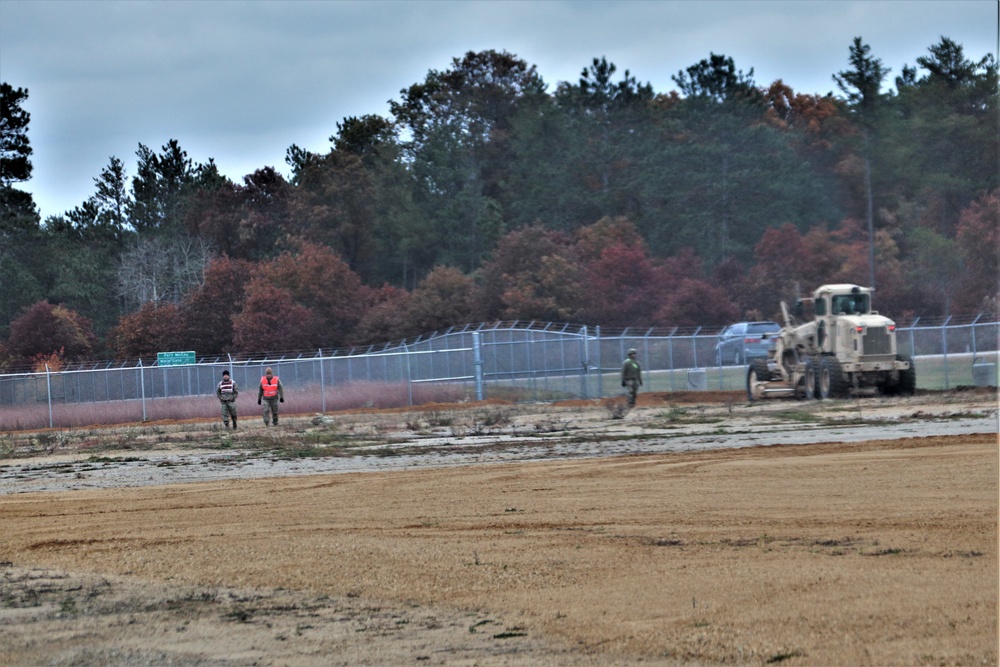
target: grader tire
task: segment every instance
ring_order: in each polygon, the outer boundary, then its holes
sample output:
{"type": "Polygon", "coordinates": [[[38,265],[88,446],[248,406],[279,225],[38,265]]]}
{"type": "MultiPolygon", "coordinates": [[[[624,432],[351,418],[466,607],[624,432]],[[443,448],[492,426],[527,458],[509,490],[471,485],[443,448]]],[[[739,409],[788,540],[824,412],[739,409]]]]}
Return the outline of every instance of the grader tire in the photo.
{"type": "Polygon", "coordinates": [[[816,397],[817,375],[815,361],[811,358],[807,358],[804,363],[804,373],[797,386],[795,396],[800,400],[812,400],[816,397]]]}
{"type": "Polygon", "coordinates": [[[848,382],[842,371],[840,362],[836,357],[828,356],[822,356],[820,360],[817,380],[819,398],[824,399],[845,397],[849,395],[849,387],[848,382]]]}
{"type": "Polygon", "coordinates": [[[916,371],[914,361],[909,355],[897,354],[895,358],[898,361],[904,361],[909,363],[909,369],[899,371],[898,382],[891,387],[887,395],[914,396],[916,387],[916,371]]]}

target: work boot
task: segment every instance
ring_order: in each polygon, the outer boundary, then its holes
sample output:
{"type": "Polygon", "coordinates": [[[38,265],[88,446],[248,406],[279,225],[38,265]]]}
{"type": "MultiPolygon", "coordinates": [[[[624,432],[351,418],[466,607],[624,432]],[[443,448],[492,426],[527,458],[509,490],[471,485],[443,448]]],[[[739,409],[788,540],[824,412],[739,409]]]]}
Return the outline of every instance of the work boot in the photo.
{"type": "Polygon", "coordinates": [[[236,430],[237,428],[237,421],[234,417],[232,426],[233,430],[236,430]]]}

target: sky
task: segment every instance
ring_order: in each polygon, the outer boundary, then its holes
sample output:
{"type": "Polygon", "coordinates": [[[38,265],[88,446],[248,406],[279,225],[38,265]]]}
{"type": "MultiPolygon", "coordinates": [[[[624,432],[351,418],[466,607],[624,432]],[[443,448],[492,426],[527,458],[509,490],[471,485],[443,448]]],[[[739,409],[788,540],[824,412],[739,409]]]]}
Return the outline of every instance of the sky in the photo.
{"type": "Polygon", "coordinates": [[[24,107],[31,115],[28,131],[34,168],[31,180],[16,186],[32,193],[43,219],[72,210],[95,193],[94,180],[115,156],[124,162],[129,180],[135,173],[139,143],[157,152],[173,138],[196,164],[213,159],[221,172],[235,182],[268,165],[288,176],[285,153],[293,143],[314,152],[327,153],[338,121],[367,114],[389,115],[389,100],[400,100],[402,90],[423,81],[430,70],[445,71],[468,51],[508,51],[529,63],[552,89],[560,82],[575,82],[595,58],[605,57],[618,68],[614,81],[626,71],[661,94],[677,89],[671,77],[715,53],[732,57],[737,67],[763,87],[780,78],[798,93],[841,95],[831,76],[848,68],[849,47],[859,36],[890,71],[887,84],[944,36],[962,45],[970,61],[998,51],[998,0],[533,0],[304,0],[168,0],[0,0],[0,81],[30,91],[24,107]]]}

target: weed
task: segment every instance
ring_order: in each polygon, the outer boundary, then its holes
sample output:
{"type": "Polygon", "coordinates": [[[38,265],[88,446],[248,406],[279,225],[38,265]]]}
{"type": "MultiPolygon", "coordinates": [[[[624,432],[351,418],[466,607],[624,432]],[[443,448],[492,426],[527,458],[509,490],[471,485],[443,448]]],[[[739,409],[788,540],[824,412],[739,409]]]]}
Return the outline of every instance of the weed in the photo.
{"type": "Polygon", "coordinates": [[[906,552],[905,550],[900,548],[883,548],[885,549],[880,549],[870,552],[865,552],[864,555],[871,556],[898,555],[906,552]]]}
{"type": "Polygon", "coordinates": [[[485,619],[475,623],[468,628],[469,633],[477,633],[477,628],[487,624],[493,623],[493,621],[489,619],[485,619]]]}
{"type": "Polygon", "coordinates": [[[428,424],[432,427],[448,427],[453,425],[454,421],[454,417],[449,413],[444,413],[435,411],[428,414],[427,417],[428,424]]]}
{"type": "Polygon", "coordinates": [[[471,420],[465,431],[465,435],[478,436],[497,433],[512,422],[512,418],[509,412],[499,409],[485,409],[475,411],[471,416],[471,420]]]}
{"type": "Polygon", "coordinates": [[[605,404],[611,419],[623,419],[629,411],[629,409],[626,403],[622,401],[613,401],[605,404]]]}
{"type": "Polygon", "coordinates": [[[679,422],[683,420],[687,417],[688,413],[687,409],[675,406],[670,408],[667,412],[656,415],[659,418],[671,423],[679,422]]]}
{"type": "Polygon", "coordinates": [[[71,596],[66,596],[60,603],[59,609],[61,614],[70,615],[74,615],[78,613],[75,599],[71,596]]]}
{"type": "MultiPolygon", "coordinates": [[[[654,428],[667,428],[682,424],[710,424],[723,422],[725,419],[718,417],[712,417],[701,414],[692,414],[690,410],[682,407],[675,406],[664,412],[659,413],[654,416],[656,420],[650,426],[654,428]]],[[[726,432],[719,430],[718,433],[726,432]]]]}
{"type": "Polygon", "coordinates": [[[789,421],[801,423],[822,423],[823,419],[814,414],[799,410],[789,410],[775,413],[775,417],[789,421]]]}
{"type": "Polygon", "coordinates": [[[493,635],[493,639],[501,639],[521,637],[527,636],[527,633],[523,627],[514,627],[510,629],[493,635]]]}
{"type": "Polygon", "coordinates": [[[144,458],[132,456],[124,457],[109,457],[92,455],[86,459],[87,462],[92,463],[117,463],[136,462],[147,461],[144,458]]]}
{"type": "Polygon", "coordinates": [[[683,542],[678,539],[656,539],[651,541],[651,545],[659,547],[674,546],[683,546],[683,542]]]}
{"type": "Polygon", "coordinates": [[[330,452],[327,448],[319,447],[302,443],[293,443],[276,450],[272,453],[275,460],[284,460],[308,458],[313,458],[329,456],[330,452]]]}
{"type": "Polygon", "coordinates": [[[782,661],[797,657],[801,657],[805,655],[804,653],[798,650],[790,651],[779,653],[772,656],[765,661],[766,664],[774,664],[782,662],[782,661]]]}
{"type": "Polygon", "coordinates": [[[565,420],[557,421],[553,419],[545,419],[535,423],[534,427],[536,431],[544,433],[565,432],[569,430],[572,423],[572,420],[565,420]]]}
{"type": "Polygon", "coordinates": [[[254,611],[242,608],[236,608],[225,615],[224,618],[243,623],[249,622],[253,617],[253,612],[254,611]]]}

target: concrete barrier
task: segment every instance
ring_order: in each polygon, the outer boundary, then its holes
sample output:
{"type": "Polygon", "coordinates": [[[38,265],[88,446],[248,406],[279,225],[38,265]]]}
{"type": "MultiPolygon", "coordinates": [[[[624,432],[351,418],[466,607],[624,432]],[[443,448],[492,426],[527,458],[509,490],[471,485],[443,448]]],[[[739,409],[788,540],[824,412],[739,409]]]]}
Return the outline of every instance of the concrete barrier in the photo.
{"type": "Polygon", "coordinates": [[[707,391],[707,372],[703,369],[694,369],[687,372],[687,390],[692,391],[707,391]]]}
{"type": "Polygon", "coordinates": [[[973,362],[973,382],[975,386],[996,386],[997,382],[996,363],[973,362]]]}

